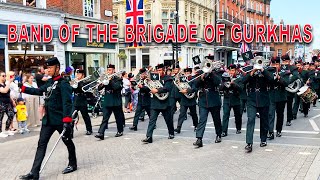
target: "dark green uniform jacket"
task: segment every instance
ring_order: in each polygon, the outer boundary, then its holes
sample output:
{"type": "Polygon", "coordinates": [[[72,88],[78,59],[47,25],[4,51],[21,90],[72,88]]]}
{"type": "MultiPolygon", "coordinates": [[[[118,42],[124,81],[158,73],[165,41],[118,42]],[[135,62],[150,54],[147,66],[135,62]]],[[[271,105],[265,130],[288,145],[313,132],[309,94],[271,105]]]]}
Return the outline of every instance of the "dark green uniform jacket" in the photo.
{"type": "Polygon", "coordinates": [[[75,90],[74,88],[73,91],[75,96],[74,97],[74,106],[80,107],[81,106],[87,106],[88,103],[87,100],[86,94],[83,92],[82,87],[84,86],[84,82],[80,82],[79,81],[78,86],[75,90]]]}
{"type": "Polygon", "coordinates": [[[69,83],[69,82],[60,76],[49,79],[44,85],[39,88],[29,88],[22,85],[21,91],[27,94],[42,96],[44,92],[46,94],[45,103],[45,108],[46,112],[42,120],[42,125],[61,125],[65,122],[73,122],[71,117],[72,113],[72,88],[69,83]]]}
{"type": "Polygon", "coordinates": [[[138,105],[145,106],[150,106],[151,103],[150,90],[148,87],[144,86],[141,88],[140,88],[138,96],[138,105]]]}
{"type": "Polygon", "coordinates": [[[201,80],[201,76],[198,80],[197,79],[196,86],[199,91],[199,101],[198,103],[199,107],[207,107],[205,108],[221,106],[221,98],[219,94],[219,88],[221,81],[221,76],[217,74],[214,72],[212,72],[205,77],[204,80],[201,80]]]}
{"type": "MultiPolygon", "coordinates": [[[[284,89],[287,87],[289,83],[289,80],[290,72],[280,72],[279,75],[280,75],[280,79],[275,79],[272,81],[270,83],[269,97],[271,102],[278,102],[287,101],[287,92],[290,93],[284,89]]],[[[273,74],[276,70],[273,68],[269,68],[268,71],[273,74]]]]}
{"type": "Polygon", "coordinates": [[[320,74],[314,70],[310,71],[309,70],[310,85],[313,90],[316,91],[319,89],[320,78],[320,74]]]}
{"type": "MultiPolygon", "coordinates": [[[[289,69],[291,73],[291,75],[289,77],[289,84],[293,83],[295,81],[300,78],[300,73],[299,75],[298,68],[295,66],[291,65],[290,64],[289,69]]],[[[294,97],[296,93],[287,92],[287,96],[292,98],[294,97]]]]}
{"type": "MultiPolygon", "coordinates": [[[[195,96],[194,97],[190,99],[185,96],[185,95],[181,93],[181,101],[180,105],[187,106],[193,106],[197,104],[196,100],[197,98],[197,90],[195,81],[192,81],[189,83],[190,89],[187,90],[188,94],[195,93],[195,96]]],[[[195,78],[190,76],[189,81],[193,78],[195,78]]]]}
{"type": "Polygon", "coordinates": [[[228,88],[222,83],[220,86],[220,91],[223,91],[224,96],[223,103],[224,104],[228,104],[230,106],[235,106],[240,105],[240,92],[241,92],[243,87],[241,82],[241,79],[237,78],[238,79],[234,80],[234,84],[233,82],[229,88],[228,88]]]}
{"type": "MultiPolygon", "coordinates": [[[[151,109],[167,109],[170,104],[170,93],[167,99],[163,100],[159,100],[156,96],[157,95],[152,95],[151,100],[151,109]]],[[[172,87],[172,78],[169,76],[163,76],[165,77],[161,77],[160,82],[163,86],[163,87],[158,89],[158,94],[170,92],[170,90],[172,87]]]]}
{"type": "Polygon", "coordinates": [[[110,80],[108,85],[104,85],[99,88],[100,90],[104,88],[105,92],[103,99],[102,107],[112,107],[121,106],[122,104],[122,99],[121,92],[123,85],[123,83],[122,78],[116,77],[115,77],[110,80]]]}
{"type": "Polygon", "coordinates": [[[257,75],[251,76],[249,72],[243,79],[243,84],[246,85],[247,83],[247,90],[248,96],[247,101],[248,105],[251,105],[255,107],[264,107],[269,106],[270,102],[269,101],[269,95],[268,90],[270,81],[273,81],[273,76],[268,70],[264,70],[260,75],[257,75]]]}

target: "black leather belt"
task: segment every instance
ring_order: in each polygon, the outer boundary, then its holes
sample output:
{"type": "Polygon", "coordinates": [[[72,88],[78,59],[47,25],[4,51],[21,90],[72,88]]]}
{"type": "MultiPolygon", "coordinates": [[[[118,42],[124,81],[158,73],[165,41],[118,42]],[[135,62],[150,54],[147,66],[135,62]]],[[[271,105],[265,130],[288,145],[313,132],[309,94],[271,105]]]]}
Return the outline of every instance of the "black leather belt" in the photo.
{"type": "Polygon", "coordinates": [[[270,87],[270,90],[285,90],[285,87],[281,86],[273,86],[275,87],[270,87]]]}
{"type": "Polygon", "coordinates": [[[269,90],[266,88],[249,88],[248,87],[247,92],[266,92],[269,90]]]}

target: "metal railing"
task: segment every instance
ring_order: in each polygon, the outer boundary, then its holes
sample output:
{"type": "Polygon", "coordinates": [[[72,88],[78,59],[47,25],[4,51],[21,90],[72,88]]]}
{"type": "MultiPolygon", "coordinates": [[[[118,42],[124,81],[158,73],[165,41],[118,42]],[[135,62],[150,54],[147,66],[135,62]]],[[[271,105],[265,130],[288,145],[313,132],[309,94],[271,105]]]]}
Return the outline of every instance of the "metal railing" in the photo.
{"type": "Polygon", "coordinates": [[[225,12],[223,13],[219,13],[218,18],[219,19],[226,20],[236,24],[244,24],[242,23],[244,22],[239,19],[225,12]]]}

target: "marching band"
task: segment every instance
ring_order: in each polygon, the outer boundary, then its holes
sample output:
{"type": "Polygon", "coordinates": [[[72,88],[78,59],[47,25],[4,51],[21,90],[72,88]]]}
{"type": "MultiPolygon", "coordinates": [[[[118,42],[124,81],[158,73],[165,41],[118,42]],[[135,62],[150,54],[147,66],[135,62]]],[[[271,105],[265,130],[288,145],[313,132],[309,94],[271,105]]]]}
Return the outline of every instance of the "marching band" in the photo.
{"type": "MultiPolygon", "coordinates": [[[[154,69],[150,66],[140,69],[135,79],[136,83],[136,89],[139,89],[137,108],[135,112],[133,123],[129,130],[138,131],[138,122],[145,112],[149,115],[149,121],[146,138],[141,140],[144,144],[153,143],[153,133],[156,128],[156,122],[161,112],[168,128],[168,139],[173,139],[176,133],[180,134],[183,123],[187,118],[188,108],[193,122],[196,140],[193,145],[197,147],[203,147],[203,137],[207,123],[208,116],[210,111],[213,121],[216,135],[214,143],[222,143],[222,138],[228,136],[228,127],[231,109],[233,109],[237,134],[241,134],[243,113],[247,111],[246,141],[245,152],[252,152],[253,144],[253,136],[256,117],[260,118],[260,147],[267,147],[267,139],[272,141],[275,137],[282,137],[285,105],[287,109],[287,119],[286,126],[292,126],[292,120],[297,118],[298,109],[307,117],[311,104],[315,106],[320,93],[319,83],[320,79],[320,69],[318,57],[313,57],[311,63],[305,63],[300,60],[293,63],[288,55],[280,57],[274,57],[270,61],[260,56],[256,56],[243,66],[230,64],[227,68],[222,62],[216,61],[213,56],[206,56],[202,62],[198,56],[193,57],[194,68],[188,67],[181,69],[177,64],[172,72],[170,65],[158,64],[154,69]],[[174,130],[174,115],[177,109],[177,101],[180,106],[180,113],[174,130]],[[223,112],[222,121],[220,115],[221,108],[223,112]],[[274,126],[276,118],[276,128],[274,126]]],[[[91,135],[93,132],[90,118],[88,114],[86,97],[88,93],[97,96],[101,96],[103,117],[99,130],[95,137],[103,141],[105,131],[108,127],[108,121],[113,112],[116,120],[117,130],[115,137],[123,136],[125,119],[122,104],[122,98],[121,91],[123,86],[122,77],[123,71],[115,72],[115,65],[109,64],[105,73],[94,72],[91,76],[84,77],[84,70],[77,70],[75,79],[69,80],[70,88],[60,89],[68,94],[60,93],[49,94],[55,91],[55,86],[61,87],[60,83],[65,86],[63,77],[58,76],[56,68],[60,66],[57,59],[51,59],[46,63],[56,69],[51,70],[55,78],[46,85],[47,89],[42,88],[33,90],[19,85],[23,91],[32,94],[38,94],[46,92],[51,106],[57,106],[55,96],[61,96],[58,101],[63,103],[58,111],[60,116],[64,116],[64,122],[59,122],[48,112],[49,121],[41,121],[47,123],[51,126],[44,126],[40,133],[39,148],[35,160],[35,165],[30,173],[20,178],[27,179],[38,177],[41,163],[44,157],[46,146],[52,133],[56,130],[63,134],[62,129],[67,126],[68,136],[63,139],[69,150],[70,162],[64,173],[68,173],[77,169],[74,146],[72,141],[73,133],[69,128],[75,126],[78,110],[82,114],[87,130],[86,135],[91,135]],[[71,102],[62,98],[69,98],[72,92],[72,88],[74,95],[72,113],[69,107],[71,102]]]]}

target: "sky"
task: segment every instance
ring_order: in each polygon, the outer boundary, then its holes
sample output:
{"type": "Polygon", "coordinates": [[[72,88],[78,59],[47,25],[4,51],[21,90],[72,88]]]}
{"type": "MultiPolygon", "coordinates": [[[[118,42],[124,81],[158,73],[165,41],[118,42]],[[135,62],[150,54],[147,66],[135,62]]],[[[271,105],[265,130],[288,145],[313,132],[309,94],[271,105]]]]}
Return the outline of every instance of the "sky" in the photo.
{"type": "Polygon", "coordinates": [[[281,19],[283,19],[285,24],[298,24],[302,25],[307,24],[311,24],[313,27],[313,40],[312,44],[314,49],[320,49],[320,21],[318,13],[319,13],[320,1],[318,0],[271,0],[270,14],[276,24],[280,23],[281,19]]]}

